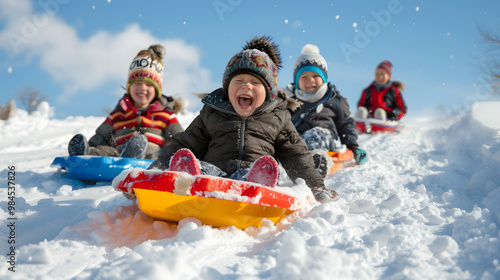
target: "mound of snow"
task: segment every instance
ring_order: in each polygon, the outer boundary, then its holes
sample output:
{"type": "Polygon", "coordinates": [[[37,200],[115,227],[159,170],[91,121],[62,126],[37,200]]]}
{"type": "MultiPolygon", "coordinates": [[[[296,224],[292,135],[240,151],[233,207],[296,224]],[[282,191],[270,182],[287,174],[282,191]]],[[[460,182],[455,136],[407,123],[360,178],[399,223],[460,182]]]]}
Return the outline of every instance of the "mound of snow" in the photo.
{"type": "MultiPolygon", "coordinates": [[[[293,279],[500,279],[500,175],[499,102],[484,102],[472,105],[470,113],[458,119],[438,121],[428,118],[408,119],[406,129],[397,134],[359,135],[359,145],[368,152],[369,159],[366,164],[341,170],[325,182],[328,188],[336,189],[341,196],[336,201],[312,206],[287,216],[276,225],[266,220],[260,228],[250,228],[243,231],[233,227],[213,228],[191,218],[175,223],[156,220],[142,213],[134,203],[126,199],[109,184],[88,185],[65,177],[65,172],[49,165],[55,157],[67,155],[67,143],[76,132],[91,136],[105,117],[69,117],[63,120],[50,119],[50,107],[43,105],[31,115],[23,112],[6,121],[0,121],[0,182],[9,182],[8,167],[15,167],[15,195],[8,194],[7,183],[0,188],[0,231],[0,239],[6,245],[11,235],[14,240],[15,263],[10,264],[10,246],[0,246],[0,279],[11,279],[293,279]],[[15,232],[8,230],[10,196],[15,203],[15,232]]],[[[185,127],[196,114],[189,112],[181,122],[185,127]]]]}
{"type": "Polygon", "coordinates": [[[500,101],[495,102],[491,101],[489,102],[480,102],[476,103],[471,106],[471,117],[479,122],[484,126],[496,130],[500,130],[500,101]]]}

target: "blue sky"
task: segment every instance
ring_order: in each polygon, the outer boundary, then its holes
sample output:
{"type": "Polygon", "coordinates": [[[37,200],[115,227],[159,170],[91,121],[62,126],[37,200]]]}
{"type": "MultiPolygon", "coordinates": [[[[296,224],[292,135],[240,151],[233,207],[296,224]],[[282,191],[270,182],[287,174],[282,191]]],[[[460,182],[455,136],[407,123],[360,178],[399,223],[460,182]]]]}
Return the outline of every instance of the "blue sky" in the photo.
{"type": "Polygon", "coordinates": [[[0,75],[1,85],[0,106],[15,97],[20,90],[34,89],[49,97],[49,104],[55,108],[55,118],[71,116],[105,116],[107,111],[113,108],[123,93],[129,63],[138,51],[154,43],[161,43],[166,47],[164,93],[178,97],[184,97],[188,102],[188,110],[195,111],[201,109],[201,102],[192,93],[209,92],[220,86],[222,74],[229,59],[253,36],[270,35],[279,46],[284,66],[279,73],[279,85],[283,87],[292,81],[292,66],[305,43],[316,44],[328,63],[328,78],[348,100],[353,111],[363,88],[372,81],[375,67],[380,61],[387,59],[393,62],[393,79],[402,81],[406,88],[404,95],[411,114],[421,114],[433,111],[444,115],[466,110],[472,102],[499,98],[488,89],[487,78],[480,66],[484,60],[492,58],[486,55],[487,47],[478,31],[478,26],[488,31],[499,34],[500,18],[500,1],[418,1],[414,0],[354,1],[253,1],[237,0],[153,1],[101,0],[97,1],[47,0],[38,1],[0,0],[0,75]]]}

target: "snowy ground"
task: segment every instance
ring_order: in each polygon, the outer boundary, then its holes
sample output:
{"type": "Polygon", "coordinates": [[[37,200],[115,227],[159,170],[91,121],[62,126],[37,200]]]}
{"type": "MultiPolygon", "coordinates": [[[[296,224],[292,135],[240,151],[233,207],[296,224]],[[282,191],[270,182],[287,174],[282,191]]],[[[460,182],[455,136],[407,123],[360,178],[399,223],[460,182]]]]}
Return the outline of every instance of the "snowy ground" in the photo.
{"type": "MultiPolygon", "coordinates": [[[[340,199],[334,202],[313,205],[275,225],[266,222],[261,228],[250,228],[244,231],[233,228],[214,228],[202,225],[191,217],[178,224],[155,220],[140,212],[137,207],[106,183],[88,187],[78,181],[66,178],[63,172],[49,165],[54,157],[66,155],[66,144],[76,132],[91,136],[103,117],[72,117],[62,120],[51,119],[49,106],[45,102],[32,116],[22,111],[13,118],[0,123],[0,279],[301,279],[500,279],[500,174],[500,102],[475,103],[469,114],[445,120],[421,117],[405,119],[406,129],[395,135],[362,135],[358,141],[369,154],[369,161],[364,165],[342,170],[327,181],[327,186],[340,192],[340,199]],[[9,197],[8,182],[15,182],[15,216],[9,216],[9,197]],[[15,168],[15,177],[9,178],[9,168],[15,168]]],[[[180,116],[185,126],[195,114],[180,116]]]]}

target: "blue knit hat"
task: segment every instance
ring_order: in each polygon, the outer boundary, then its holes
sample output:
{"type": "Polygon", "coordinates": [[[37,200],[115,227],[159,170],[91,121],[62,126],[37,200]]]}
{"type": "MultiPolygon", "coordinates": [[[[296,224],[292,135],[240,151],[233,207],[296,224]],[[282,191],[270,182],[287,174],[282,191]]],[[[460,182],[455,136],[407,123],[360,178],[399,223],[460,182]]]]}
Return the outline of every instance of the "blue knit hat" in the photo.
{"type": "Polygon", "coordinates": [[[328,79],[327,72],[327,64],[325,59],[321,56],[319,52],[319,48],[315,45],[310,44],[306,44],[303,48],[300,56],[296,60],[294,64],[293,71],[293,77],[295,85],[298,89],[298,81],[301,74],[305,72],[310,71],[314,72],[320,75],[324,83],[326,83],[328,79]]]}

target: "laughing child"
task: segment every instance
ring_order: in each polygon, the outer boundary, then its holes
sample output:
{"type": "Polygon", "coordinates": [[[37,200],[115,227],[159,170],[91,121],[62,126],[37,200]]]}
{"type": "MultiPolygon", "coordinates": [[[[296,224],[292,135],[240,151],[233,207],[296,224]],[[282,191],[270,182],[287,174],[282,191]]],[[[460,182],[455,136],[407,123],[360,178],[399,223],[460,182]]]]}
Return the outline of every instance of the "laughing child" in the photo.
{"type": "MultiPolygon", "coordinates": [[[[295,180],[300,177],[304,179],[318,201],[324,202],[338,196],[336,191],[325,188],[323,178],[315,169],[312,157],[305,143],[300,137],[292,122],[287,108],[290,104],[282,91],[278,90],[277,73],[281,60],[277,46],[272,43],[269,37],[260,37],[247,42],[242,51],[234,55],[229,61],[223,74],[222,87],[203,97],[204,107],[185,131],[177,134],[173,138],[171,144],[161,149],[159,157],[149,168],[168,169],[178,171],[179,159],[189,157],[195,174],[201,173],[235,179],[245,179],[253,182],[259,174],[253,172],[256,166],[271,165],[278,167],[274,158],[278,159],[291,179],[295,180]]],[[[278,171],[275,167],[276,176],[272,176],[274,181],[270,185],[276,183],[278,171]]]]}

